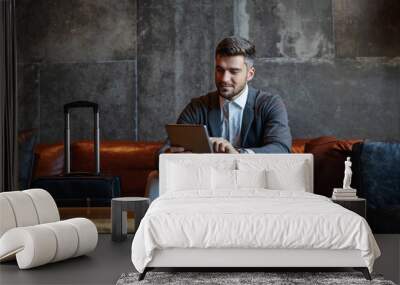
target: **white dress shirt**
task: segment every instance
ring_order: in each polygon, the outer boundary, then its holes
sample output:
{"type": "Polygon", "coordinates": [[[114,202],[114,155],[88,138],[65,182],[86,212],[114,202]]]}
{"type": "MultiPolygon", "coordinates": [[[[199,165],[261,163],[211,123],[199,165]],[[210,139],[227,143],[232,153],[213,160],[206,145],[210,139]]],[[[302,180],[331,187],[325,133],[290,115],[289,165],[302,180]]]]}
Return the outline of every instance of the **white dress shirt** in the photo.
{"type": "MultiPolygon", "coordinates": [[[[222,133],[222,137],[229,141],[234,148],[240,148],[241,144],[241,138],[240,136],[242,123],[243,113],[247,101],[248,93],[248,85],[246,84],[244,88],[240,94],[235,100],[231,101],[219,96],[219,99],[221,111],[222,133]]],[[[249,149],[244,149],[244,152],[251,153],[255,153],[249,149]]]]}

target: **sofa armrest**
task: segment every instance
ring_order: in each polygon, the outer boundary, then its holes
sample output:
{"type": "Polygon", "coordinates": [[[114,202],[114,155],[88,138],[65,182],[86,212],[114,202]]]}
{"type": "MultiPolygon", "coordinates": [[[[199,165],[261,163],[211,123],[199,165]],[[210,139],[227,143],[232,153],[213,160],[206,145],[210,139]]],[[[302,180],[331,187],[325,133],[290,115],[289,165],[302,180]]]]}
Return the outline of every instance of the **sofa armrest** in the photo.
{"type": "Polygon", "coordinates": [[[150,198],[150,202],[151,202],[159,196],[159,172],[155,170],[150,172],[147,178],[146,186],[145,191],[145,197],[146,197],[150,198]]]}

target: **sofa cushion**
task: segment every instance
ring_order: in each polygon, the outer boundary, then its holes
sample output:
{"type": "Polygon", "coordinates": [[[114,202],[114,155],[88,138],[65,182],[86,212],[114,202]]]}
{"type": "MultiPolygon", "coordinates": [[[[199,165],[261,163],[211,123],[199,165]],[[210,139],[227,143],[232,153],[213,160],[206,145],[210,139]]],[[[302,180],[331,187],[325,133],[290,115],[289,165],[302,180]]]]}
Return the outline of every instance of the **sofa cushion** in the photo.
{"type": "MultiPolygon", "coordinates": [[[[157,168],[156,163],[156,158],[162,143],[158,142],[117,141],[102,141],[100,147],[100,170],[103,175],[116,176],[120,176],[121,188],[121,196],[144,196],[146,181],[148,174],[153,170],[157,168]]],[[[95,167],[93,144],[91,141],[80,141],[71,144],[71,171],[76,171],[93,172],[95,167]]]]}
{"type": "MultiPolygon", "coordinates": [[[[158,151],[162,144],[158,142],[115,141],[102,141],[100,147],[101,174],[109,176],[119,176],[121,180],[121,196],[143,196],[147,177],[150,172],[156,168],[156,158],[158,151]]],[[[61,142],[56,144],[40,144],[36,146],[35,155],[37,158],[34,169],[34,178],[45,176],[59,175],[63,173],[64,167],[64,148],[61,142]]],[[[71,171],[90,172],[94,171],[93,141],[78,141],[71,144],[71,171]]]]}
{"type": "Polygon", "coordinates": [[[64,169],[64,147],[62,143],[58,143],[56,144],[38,144],[35,149],[35,157],[36,155],[33,177],[34,178],[45,176],[59,175],[63,173],[64,169]]]}
{"type": "MultiPolygon", "coordinates": [[[[118,141],[102,141],[100,147],[101,159],[100,159],[102,171],[121,169],[156,169],[156,156],[162,144],[157,142],[118,141]]],[[[71,171],[82,171],[89,172],[94,170],[94,155],[93,142],[89,141],[80,141],[72,144],[71,147],[71,171]]]]}
{"type": "Polygon", "coordinates": [[[312,153],[314,157],[314,193],[317,194],[331,197],[333,188],[342,186],[344,175],[344,162],[348,156],[351,156],[352,145],[361,141],[359,140],[352,140],[342,141],[332,137],[325,136],[314,139],[306,143],[305,148],[305,153],[312,153]]]}
{"type": "Polygon", "coordinates": [[[292,143],[291,152],[292,153],[304,153],[305,151],[305,144],[311,140],[309,139],[293,139],[292,143]]]}

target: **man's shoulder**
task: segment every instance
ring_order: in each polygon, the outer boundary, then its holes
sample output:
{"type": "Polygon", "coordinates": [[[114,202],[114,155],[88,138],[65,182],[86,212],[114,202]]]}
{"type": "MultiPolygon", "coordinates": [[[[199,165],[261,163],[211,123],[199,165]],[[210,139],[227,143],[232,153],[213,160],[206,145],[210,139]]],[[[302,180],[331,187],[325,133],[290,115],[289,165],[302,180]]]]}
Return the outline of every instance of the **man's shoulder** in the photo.
{"type": "MultiPolygon", "coordinates": [[[[250,100],[252,105],[256,107],[262,105],[268,105],[272,104],[272,105],[283,102],[281,97],[278,91],[271,89],[257,89],[249,86],[249,92],[250,98],[247,100],[250,100]]],[[[196,97],[191,99],[190,105],[193,107],[199,107],[208,108],[219,107],[219,97],[217,91],[212,91],[202,96],[196,97]]]]}
{"type": "Polygon", "coordinates": [[[255,94],[257,99],[279,98],[281,97],[279,91],[276,90],[271,88],[255,89],[257,88],[250,87],[249,90],[255,94]]]}
{"type": "Polygon", "coordinates": [[[205,95],[193,98],[191,100],[190,104],[194,106],[202,107],[206,107],[208,108],[214,105],[215,105],[216,102],[220,102],[218,100],[218,95],[216,91],[215,91],[205,94],[205,95]]]}
{"type": "Polygon", "coordinates": [[[283,101],[278,91],[273,89],[265,88],[267,89],[257,89],[250,87],[249,91],[253,93],[255,106],[266,105],[281,103],[283,103],[283,101]]]}

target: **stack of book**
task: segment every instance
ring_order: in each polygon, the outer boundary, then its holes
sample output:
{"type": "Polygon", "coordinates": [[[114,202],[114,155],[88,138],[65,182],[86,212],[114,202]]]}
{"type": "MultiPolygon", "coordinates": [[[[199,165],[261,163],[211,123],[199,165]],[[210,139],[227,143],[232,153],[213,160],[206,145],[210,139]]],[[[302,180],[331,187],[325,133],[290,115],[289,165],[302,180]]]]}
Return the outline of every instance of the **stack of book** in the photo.
{"type": "Polygon", "coordinates": [[[339,199],[341,200],[346,199],[350,200],[353,199],[357,199],[357,190],[355,189],[350,189],[334,188],[333,194],[332,195],[332,199],[339,199]]]}

